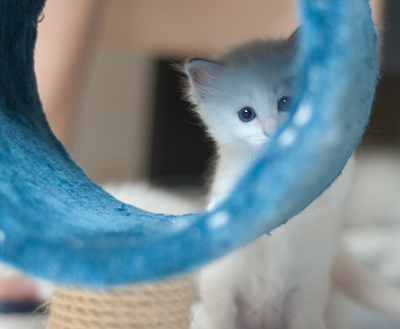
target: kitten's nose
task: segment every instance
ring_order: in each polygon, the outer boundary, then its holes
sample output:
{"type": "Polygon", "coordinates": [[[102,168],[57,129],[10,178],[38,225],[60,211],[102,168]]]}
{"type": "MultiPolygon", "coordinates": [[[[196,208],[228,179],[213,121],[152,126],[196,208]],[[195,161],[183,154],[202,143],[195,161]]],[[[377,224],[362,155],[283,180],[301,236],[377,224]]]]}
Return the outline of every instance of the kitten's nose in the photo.
{"type": "Polygon", "coordinates": [[[265,119],[262,125],[262,127],[263,131],[266,136],[271,136],[273,133],[276,127],[277,123],[277,119],[276,119],[272,117],[267,117],[269,118],[265,119]]]}

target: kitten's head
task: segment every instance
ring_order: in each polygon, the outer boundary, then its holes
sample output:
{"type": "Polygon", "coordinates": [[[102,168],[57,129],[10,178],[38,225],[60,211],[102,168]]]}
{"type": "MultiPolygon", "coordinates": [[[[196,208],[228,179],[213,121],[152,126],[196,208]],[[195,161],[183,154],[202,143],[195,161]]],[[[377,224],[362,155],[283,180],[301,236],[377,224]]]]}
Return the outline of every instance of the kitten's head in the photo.
{"type": "Polygon", "coordinates": [[[297,46],[296,33],[287,40],[259,40],[248,43],[235,48],[213,61],[195,58],[188,61],[186,65],[186,72],[189,77],[190,86],[189,91],[189,98],[195,105],[210,134],[215,140],[221,149],[229,148],[238,151],[249,148],[258,149],[268,141],[277,126],[288,114],[293,95],[292,88],[294,76],[293,61],[297,46]]]}

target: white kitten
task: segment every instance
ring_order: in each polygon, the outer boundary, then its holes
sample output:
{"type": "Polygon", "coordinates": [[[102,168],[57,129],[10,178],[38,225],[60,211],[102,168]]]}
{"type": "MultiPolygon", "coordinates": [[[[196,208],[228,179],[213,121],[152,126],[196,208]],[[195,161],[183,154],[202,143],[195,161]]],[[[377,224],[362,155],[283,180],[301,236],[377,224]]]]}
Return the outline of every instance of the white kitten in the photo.
{"type": "MultiPolygon", "coordinates": [[[[351,184],[353,161],[351,157],[341,176],[318,198],[302,212],[283,225],[272,231],[270,236],[264,235],[253,242],[204,268],[199,278],[199,291],[202,304],[210,322],[210,329],[270,329],[291,328],[302,329],[344,328],[349,327],[348,317],[336,317],[336,310],[344,311],[347,307],[342,298],[331,292],[331,268],[340,247],[342,208],[351,184]]],[[[288,40],[259,40],[237,47],[213,61],[194,59],[185,64],[190,83],[189,96],[212,138],[216,141],[218,154],[209,207],[211,209],[228,195],[237,180],[249,164],[270,139],[277,126],[284,120],[291,108],[292,84],[296,74],[294,60],[297,46],[296,33],[288,40]]],[[[339,268],[348,255],[342,254],[337,262],[339,268]]],[[[335,282],[347,289],[346,285],[335,276],[335,282]]]]}

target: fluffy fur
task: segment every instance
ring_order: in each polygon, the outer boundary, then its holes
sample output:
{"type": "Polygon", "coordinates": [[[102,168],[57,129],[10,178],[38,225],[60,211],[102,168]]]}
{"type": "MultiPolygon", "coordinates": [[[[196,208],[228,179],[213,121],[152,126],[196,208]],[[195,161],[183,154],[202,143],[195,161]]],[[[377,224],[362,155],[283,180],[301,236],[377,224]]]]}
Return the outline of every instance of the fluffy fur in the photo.
{"type": "MultiPolygon", "coordinates": [[[[343,205],[350,187],[354,161],[351,157],[341,176],[318,198],[307,208],[288,222],[272,231],[270,236],[264,235],[253,242],[203,269],[199,278],[199,289],[202,305],[210,321],[209,327],[213,329],[275,329],[292,328],[301,329],[346,328],[350,326],[349,317],[345,316],[348,303],[332,289],[331,268],[335,261],[334,283],[345,290],[349,288],[347,282],[340,279],[341,267],[351,268],[346,274],[353,273],[346,252],[340,252],[335,262],[340,245],[343,205]]],[[[195,59],[188,61],[186,68],[190,83],[189,97],[194,104],[210,135],[216,141],[218,154],[208,210],[212,210],[228,195],[241,174],[270,139],[275,130],[287,116],[291,106],[282,106],[282,99],[290,100],[293,95],[293,85],[296,74],[294,61],[297,45],[297,33],[287,40],[259,40],[237,47],[213,60],[195,59]],[[249,120],[240,116],[243,109],[254,112],[254,117],[248,115],[249,120]]],[[[366,275],[361,269],[358,278],[366,275]]],[[[400,314],[394,309],[391,314],[400,314]]]]}

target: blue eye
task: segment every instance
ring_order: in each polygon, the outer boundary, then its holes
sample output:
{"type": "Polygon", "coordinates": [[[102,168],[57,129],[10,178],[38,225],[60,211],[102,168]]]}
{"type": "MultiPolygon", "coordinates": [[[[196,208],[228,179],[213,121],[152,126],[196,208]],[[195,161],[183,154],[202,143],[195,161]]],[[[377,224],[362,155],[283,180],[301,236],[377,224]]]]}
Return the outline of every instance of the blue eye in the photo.
{"type": "Polygon", "coordinates": [[[238,113],[239,118],[244,122],[248,122],[252,120],[256,117],[256,114],[254,110],[250,107],[243,107],[238,113]]]}
{"type": "Polygon", "coordinates": [[[292,100],[290,97],[284,96],[286,97],[282,97],[278,102],[278,110],[281,112],[285,112],[289,111],[291,106],[292,100]]]}

